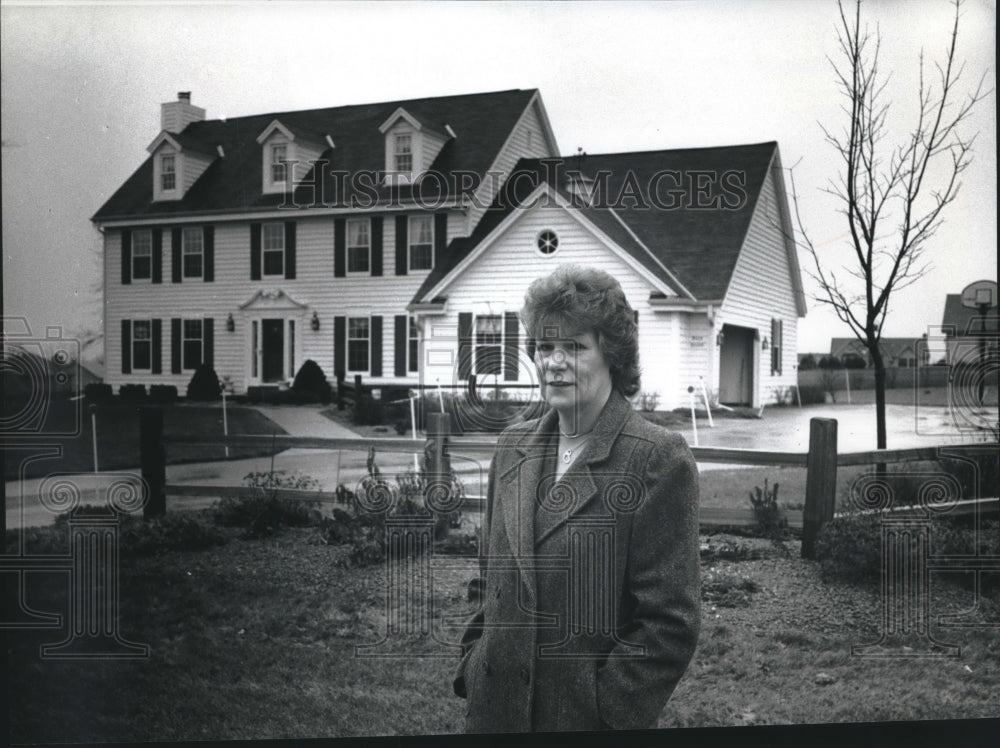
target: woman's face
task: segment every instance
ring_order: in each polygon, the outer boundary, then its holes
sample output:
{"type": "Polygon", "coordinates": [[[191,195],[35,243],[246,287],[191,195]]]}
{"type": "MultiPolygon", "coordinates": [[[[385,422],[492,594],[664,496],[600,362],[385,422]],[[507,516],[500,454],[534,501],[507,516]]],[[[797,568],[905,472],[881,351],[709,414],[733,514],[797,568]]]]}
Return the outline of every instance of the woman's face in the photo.
{"type": "Polygon", "coordinates": [[[591,332],[585,332],[558,339],[540,339],[537,343],[535,359],[540,375],[543,396],[548,404],[558,411],[568,413],[574,410],[585,412],[597,406],[603,407],[612,387],[610,369],[601,352],[595,335],[591,332]]]}

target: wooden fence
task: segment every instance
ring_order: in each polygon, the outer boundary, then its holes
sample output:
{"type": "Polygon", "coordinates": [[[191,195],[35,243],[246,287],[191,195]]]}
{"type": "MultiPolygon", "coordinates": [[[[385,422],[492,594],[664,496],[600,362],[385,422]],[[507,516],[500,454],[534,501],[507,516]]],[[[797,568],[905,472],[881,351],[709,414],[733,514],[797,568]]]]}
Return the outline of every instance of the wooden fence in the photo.
{"type": "MultiPolygon", "coordinates": [[[[166,444],[209,445],[281,450],[294,448],[365,451],[374,446],[380,452],[409,454],[421,449],[428,457],[430,475],[446,472],[449,454],[491,454],[496,446],[495,438],[449,437],[450,415],[446,413],[429,414],[426,440],[422,442],[406,438],[326,438],[279,435],[202,436],[168,437],[163,434],[163,416],[160,408],[141,408],[140,419],[141,470],[143,481],[149,492],[144,509],[146,518],[165,514],[166,496],[219,497],[246,495],[246,486],[227,486],[167,484],[165,478],[166,444]]],[[[870,451],[840,454],[837,450],[837,420],[828,418],[811,418],[808,452],[788,452],[712,447],[693,447],[692,452],[699,463],[800,467],[807,470],[805,503],[800,522],[794,513],[789,513],[789,525],[802,527],[802,557],[814,559],[816,539],[821,527],[835,516],[837,467],[872,465],[969,457],[995,452],[1000,446],[996,443],[870,451]]],[[[701,525],[752,525],[756,521],[751,510],[702,508],[700,518],[701,525]]],[[[336,491],[312,491],[278,489],[275,496],[312,502],[339,502],[344,497],[336,491]]],[[[995,511],[998,498],[978,498],[960,502],[953,513],[981,512],[988,507],[995,511]]],[[[464,508],[481,510],[484,497],[467,497],[464,508]]]]}

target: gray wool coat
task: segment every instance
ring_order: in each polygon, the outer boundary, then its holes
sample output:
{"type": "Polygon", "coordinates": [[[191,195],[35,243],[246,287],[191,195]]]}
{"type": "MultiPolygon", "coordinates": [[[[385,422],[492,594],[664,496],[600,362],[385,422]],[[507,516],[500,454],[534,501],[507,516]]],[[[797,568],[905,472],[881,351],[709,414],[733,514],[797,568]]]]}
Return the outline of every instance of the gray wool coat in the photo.
{"type": "Polygon", "coordinates": [[[602,411],[587,445],[558,482],[554,480],[557,415],[555,411],[503,431],[492,462],[480,552],[482,604],[463,632],[461,658],[454,682],[455,693],[467,699],[466,731],[478,733],[652,728],[694,654],[699,629],[700,599],[697,467],[684,439],[644,420],[616,390],[602,411]]]}

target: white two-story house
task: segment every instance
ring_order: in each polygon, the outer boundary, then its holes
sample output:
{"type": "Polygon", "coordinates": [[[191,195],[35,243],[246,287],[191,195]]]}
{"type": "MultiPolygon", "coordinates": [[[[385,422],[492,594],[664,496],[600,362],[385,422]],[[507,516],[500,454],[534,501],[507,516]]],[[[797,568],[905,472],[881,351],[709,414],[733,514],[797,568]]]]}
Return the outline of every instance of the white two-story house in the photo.
{"type": "Polygon", "coordinates": [[[92,218],[104,237],[106,382],[174,385],[182,392],[196,366],[207,362],[241,393],[251,386],[287,385],[306,358],[316,361],[330,377],[359,375],[372,387],[518,385],[522,394],[535,381],[529,346],[516,315],[529,282],[563,262],[598,265],[619,277],[638,316],[644,392],[657,392],[661,409],[688,403],[688,387],[704,387],[721,402],[760,405],[777,389],[795,384],[796,322],[805,309],[776,144],[560,158],[539,92],[515,90],[213,120],[184,93],[162,107],[162,131],[149,146],[149,158],[92,218]]]}

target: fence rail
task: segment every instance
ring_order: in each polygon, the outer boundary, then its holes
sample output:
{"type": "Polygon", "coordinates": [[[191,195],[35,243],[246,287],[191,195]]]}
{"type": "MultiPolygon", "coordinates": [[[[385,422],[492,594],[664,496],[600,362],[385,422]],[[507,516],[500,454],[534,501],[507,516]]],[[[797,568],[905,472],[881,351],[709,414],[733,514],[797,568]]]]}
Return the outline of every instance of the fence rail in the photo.
{"type": "MultiPolygon", "coordinates": [[[[180,496],[223,497],[246,495],[248,487],[165,484],[165,444],[288,449],[311,449],[365,451],[373,447],[378,451],[394,453],[421,451],[429,458],[429,473],[444,473],[449,453],[489,454],[495,449],[496,439],[484,437],[449,437],[450,415],[446,413],[429,413],[427,435],[420,439],[392,437],[376,438],[326,438],[283,435],[167,436],[163,434],[162,411],[156,408],[142,408],[140,420],[140,437],[142,476],[150,494],[145,506],[146,517],[166,512],[166,495],[180,496]]],[[[837,467],[889,464],[978,455],[1000,448],[997,443],[870,451],[841,454],[837,453],[837,420],[813,417],[810,422],[809,450],[805,453],[711,447],[692,447],[695,461],[739,465],[772,465],[805,468],[808,474],[804,510],[787,512],[788,524],[803,529],[802,556],[815,558],[815,543],[820,527],[834,517],[837,467]]],[[[755,520],[750,509],[702,507],[700,514],[700,523],[708,525],[752,524],[755,520]]],[[[274,496],[313,502],[336,502],[342,499],[336,492],[278,489],[274,496]]],[[[955,508],[955,513],[980,512],[999,503],[996,498],[979,498],[955,508]]],[[[483,497],[471,496],[465,499],[465,509],[482,508],[483,497]]]]}

